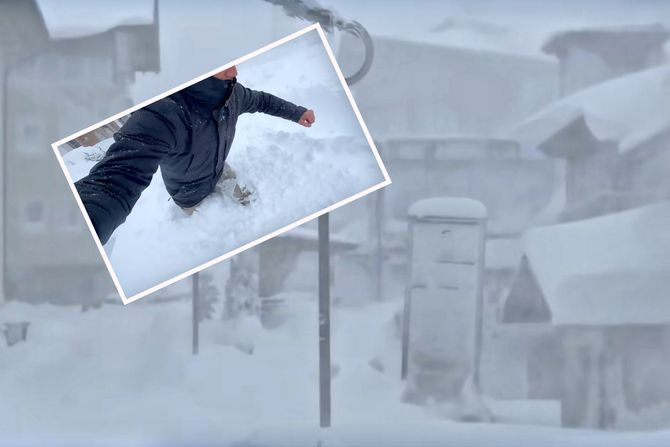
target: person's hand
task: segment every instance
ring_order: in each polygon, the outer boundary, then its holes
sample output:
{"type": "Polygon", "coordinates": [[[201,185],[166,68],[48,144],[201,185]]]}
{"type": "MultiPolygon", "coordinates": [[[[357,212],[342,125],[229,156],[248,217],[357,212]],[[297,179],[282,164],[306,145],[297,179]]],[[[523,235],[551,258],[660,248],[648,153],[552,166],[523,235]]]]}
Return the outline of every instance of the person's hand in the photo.
{"type": "Polygon", "coordinates": [[[315,115],[313,110],[309,109],[310,110],[305,111],[298,121],[299,124],[305,127],[311,127],[312,125],[315,121],[315,115]]]}

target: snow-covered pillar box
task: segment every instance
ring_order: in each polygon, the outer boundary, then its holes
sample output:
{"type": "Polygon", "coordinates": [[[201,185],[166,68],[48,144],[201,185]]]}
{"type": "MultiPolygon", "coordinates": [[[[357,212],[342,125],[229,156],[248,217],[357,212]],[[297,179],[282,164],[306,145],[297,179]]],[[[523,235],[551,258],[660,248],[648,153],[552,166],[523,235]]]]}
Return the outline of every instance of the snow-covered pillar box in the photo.
{"type": "Polygon", "coordinates": [[[482,283],[487,212],[485,206],[475,199],[440,197],[417,201],[409,208],[410,258],[410,273],[406,296],[403,324],[403,342],[402,375],[408,378],[408,398],[421,400],[429,395],[439,399],[458,398],[465,382],[470,376],[478,386],[478,365],[481,348],[481,311],[482,283]]]}

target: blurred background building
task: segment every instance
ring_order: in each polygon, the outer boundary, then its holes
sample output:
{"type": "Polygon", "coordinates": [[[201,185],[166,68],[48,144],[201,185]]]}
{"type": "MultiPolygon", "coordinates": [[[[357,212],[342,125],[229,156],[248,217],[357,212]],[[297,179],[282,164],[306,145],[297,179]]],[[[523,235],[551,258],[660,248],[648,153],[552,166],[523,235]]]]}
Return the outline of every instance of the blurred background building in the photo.
{"type": "Polygon", "coordinates": [[[54,169],[54,154],[47,150],[55,135],[64,136],[92,124],[91,116],[108,116],[131,106],[130,87],[137,72],[157,72],[160,68],[158,6],[156,1],[145,1],[143,16],[133,15],[131,25],[117,12],[117,20],[101,28],[92,20],[70,29],[62,24],[63,14],[52,13],[44,17],[36,1],[11,1],[11,14],[3,14],[2,35],[20,36],[21,46],[10,39],[0,41],[4,54],[16,53],[15,58],[8,58],[4,65],[3,114],[3,221],[4,247],[2,263],[5,277],[4,290],[7,298],[35,301],[45,300],[63,303],[96,300],[113,290],[107,273],[82,221],[79,209],[65,192],[68,188],[61,173],[54,169]],[[37,36],[43,36],[38,43],[31,43],[37,36]]]}

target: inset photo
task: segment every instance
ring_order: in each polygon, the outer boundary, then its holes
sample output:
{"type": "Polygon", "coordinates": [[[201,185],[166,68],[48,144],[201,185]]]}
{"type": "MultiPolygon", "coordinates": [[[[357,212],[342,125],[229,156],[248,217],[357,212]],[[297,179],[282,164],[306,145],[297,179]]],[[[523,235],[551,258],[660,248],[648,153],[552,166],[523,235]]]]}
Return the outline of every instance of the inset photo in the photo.
{"type": "Polygon", "coordinates": [[[52,145],[121,297],[126,304],[389,184],[390,179],[319,25],[315,24],[117,115],[59,141],[52,145]]]}

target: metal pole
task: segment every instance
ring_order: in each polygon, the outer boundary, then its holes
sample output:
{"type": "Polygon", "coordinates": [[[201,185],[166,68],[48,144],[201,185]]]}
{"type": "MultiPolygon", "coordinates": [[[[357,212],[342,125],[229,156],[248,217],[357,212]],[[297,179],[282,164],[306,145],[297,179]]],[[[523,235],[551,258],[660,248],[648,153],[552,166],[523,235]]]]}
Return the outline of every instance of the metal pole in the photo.
{"type": "Polygon", "coordinates": [[[0,238],[0,307],[5,301],[5,295],[6,267],[5,263],[6,257],[6,243],[7,239],[6,234],[5,220],[7,216],[7,196],[6,192],[7,184],[6,168],[8,147],[8,140],[7,136],[8,132],[8,84],[10,71],[9,67],[4,65],[3,55],[0,53],[0,71],[2,74],[2,85],[0,91],[1,114],[0,133],[0,177],[0,199],[2,203],[0,207],[0,238]]]}
{"type": "Polygon", "coordinates": [[[192,337],[192,351],[193,355],[197,355],[199,348],[199,273],[195,273],[192,277],[192,337]]]}
{"type": "Polygon", "coordinates": [[[479,250],[478,261],[476,266],[477,270],[476,300],[475,321],[475,341],[473,363],[473,383],[477,392],[481,392],[481,367],[483,351],[484,329],[484,297],[483,292],[485,279],[484,274],[486,239],[486,220],[480,222],[479,235],[479,250]]]}
{"type": "Polygon", "coordinates": [[[411,304],[413,269],[414,268],[412,260],[413,249],[414,219],[409,219],[409,235],[408,276],[406,279],[407,283],[405,289],[405,294],[403,314],[402,327],[401,363],[401,379],[406,380],[408,372],[409,356],[410,332],[410,322],[411,304]]]}
{"type": "Polygon", "coordinates": [[[318,218],[319,256],[319,368],[320,386],[319,390],[320,406],[320,427],[330,427],[331,423],[331,370],[330,347],[330,253],[329,230],[329,214],[326,213],[318,218]]]}
{"type": "Polygon", "coordinates": [[[383,226],[384,204],[384,189],[380,189],[374,196],[374,204],[375,208],[374,212],[375,216],[375,246],[374,265],[376,281],[376,297],[377,301],[381,301],[384,299],[383,286],[383,226]]]}

